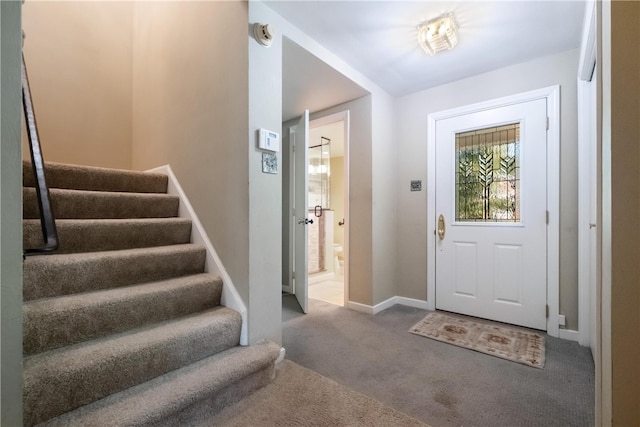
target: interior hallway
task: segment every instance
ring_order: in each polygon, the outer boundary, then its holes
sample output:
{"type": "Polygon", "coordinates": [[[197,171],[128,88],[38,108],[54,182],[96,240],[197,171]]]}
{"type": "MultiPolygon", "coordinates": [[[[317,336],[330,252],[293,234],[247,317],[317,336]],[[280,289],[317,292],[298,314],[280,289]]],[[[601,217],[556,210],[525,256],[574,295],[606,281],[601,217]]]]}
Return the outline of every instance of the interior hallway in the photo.
{"type": "Polygon", "coordinates": [[[317,300],[309,299],[309,314],[303,316],[293,295],[283,295],[283,343],[287,358],[351,388],[381,401],[432,426],[594,426],[594,365],[589,349],[569,341],[546,336],[546,363],[544,369],[537,369],[408,333],[408,329],[427,314],[425,310],[397,305],[373,316],[360,313],[317,300]]]}

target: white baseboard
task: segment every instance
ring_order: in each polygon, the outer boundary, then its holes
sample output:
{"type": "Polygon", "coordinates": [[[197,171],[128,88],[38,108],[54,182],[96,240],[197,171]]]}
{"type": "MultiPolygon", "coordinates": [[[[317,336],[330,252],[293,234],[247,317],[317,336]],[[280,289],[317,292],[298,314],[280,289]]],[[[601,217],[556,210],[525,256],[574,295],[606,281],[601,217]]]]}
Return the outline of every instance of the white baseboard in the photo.
{"type": "Polygon", "coordinates": [[[397,304],[426,310],[430,308],[427,301],[403,297],[396,296],[397,304]]]}
{"type": "Polygon", "coordinates": [[[348,301],[347,304],[347,308],[348,308],[355,311],[360,312],[367,314],[374,314],[373,309],[373,307],[368,305],[357,303],[352,301],[348,301]]]}
{"type": "MultiPolygon", "coordinates": [[[[347,308],[360,312],[374,315],[392,306],[397,304],[421,309],[428,310],[430,309],[429,304],[427,301],[398,296],[394,296],[374,306],[367,305],[350,301],[347,304],[347,308]]],[[[559,333],[558,337],[562,339],[578,342],[580,342],[580,334],[577,330],[559,329],[559,333]]]]}
{"type": "Polygon", "coordinates": [[[282,285],[282,291],[288,293],[292,293],[292,287],[289,285],[282,285]]]}
{"type": "Polygon", "coordinates": [[[402,305],[423,309],[427,309],[429,304],[425,301],[404,297],[394,296],[374,306],[367,305],[350,301],[347,304],[347,308],[360,312],[368,314],[376,314],[397,304],[402,305]]]}
{"type": "Polygon", "coordinates": [[[563,329],[559,329],[558,332],[558,337],[562,339],[578,342],[580,341],[580,335],[578,331],[574,330],[563,329]]]}

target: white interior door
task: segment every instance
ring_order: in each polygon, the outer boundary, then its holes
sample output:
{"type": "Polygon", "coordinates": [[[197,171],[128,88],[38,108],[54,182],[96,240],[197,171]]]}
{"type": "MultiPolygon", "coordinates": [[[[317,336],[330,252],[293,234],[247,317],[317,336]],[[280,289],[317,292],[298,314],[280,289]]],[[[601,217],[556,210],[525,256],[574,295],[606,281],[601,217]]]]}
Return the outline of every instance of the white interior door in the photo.
{"type": "Polygon", "coordinates": [[[308,235],[307,224],[314,221],[307,218],[308,210],[308,151],[309,129],[309,111],[306,109],[298,124],[293,128],[290,135],[293,148],[295,185],[294,186],[294,210],[293,214],[294,230],[294,293],[304,313],[308,312],[308,235]]]}
{"type": "Polygon", "coordinates": [[[547,261],[546,251],[547,192],[547,113],[546,98],[529,101],[440,120],[436,121],[436,189],[436,308],[459,313],[544,330],[546,330],[547,261]]]}

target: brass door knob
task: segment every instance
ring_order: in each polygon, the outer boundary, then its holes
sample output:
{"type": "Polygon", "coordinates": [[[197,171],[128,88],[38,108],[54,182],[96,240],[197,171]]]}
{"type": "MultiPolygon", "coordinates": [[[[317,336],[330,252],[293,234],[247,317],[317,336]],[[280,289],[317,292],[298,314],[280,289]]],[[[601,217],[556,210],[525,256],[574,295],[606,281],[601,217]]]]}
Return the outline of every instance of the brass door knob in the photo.
{"type": "Polygon", "coordinates": [[[445,220],[443,215],[441,214],[438,219],[438,225],[437,229],[438,235],[440,240],[443,240],[445,236],[445,220]]]}

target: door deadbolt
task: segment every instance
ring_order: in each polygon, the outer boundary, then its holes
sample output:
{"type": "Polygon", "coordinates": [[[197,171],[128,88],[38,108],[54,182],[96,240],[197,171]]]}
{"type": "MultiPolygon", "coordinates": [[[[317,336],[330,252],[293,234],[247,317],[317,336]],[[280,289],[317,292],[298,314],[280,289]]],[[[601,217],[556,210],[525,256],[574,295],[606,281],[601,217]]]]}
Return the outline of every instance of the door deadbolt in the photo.
{"type": "Polygon", "coordinates": [[[443,240],[445,236],[445,220],[443,215],[441,214],[438,219],[438,226],[437,230],[438,234],[440,240],[443,240]]]}
{"type": "Polygon", "coordinates": [[[313,224],[313,219],[303,218],[298,220],[298,224],[302,224],[306,225],[309,224],[313,224]]]}

